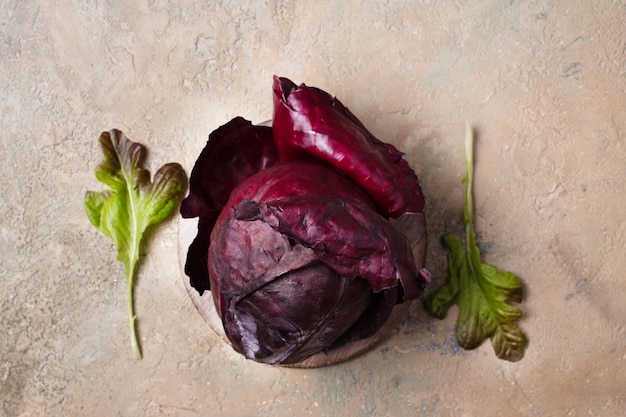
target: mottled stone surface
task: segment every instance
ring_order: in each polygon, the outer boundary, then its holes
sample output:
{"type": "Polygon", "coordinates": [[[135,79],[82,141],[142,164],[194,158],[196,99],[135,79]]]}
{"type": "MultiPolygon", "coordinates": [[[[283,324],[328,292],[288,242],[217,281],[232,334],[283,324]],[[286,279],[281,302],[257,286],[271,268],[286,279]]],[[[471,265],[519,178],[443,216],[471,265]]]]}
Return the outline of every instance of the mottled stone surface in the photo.
{"type": "Polygon", "coordinates": [[[0,416],[275,416],[619,416],[626,410],[626,209],[626,7],[623,1],[599,0],[595,2],[487,0],[470,1],[228,1],[8,1],[0,2],[0,395],[0,416]],[[173,219],[155,232],[137,284],[136,301],[145,358],[133,361],[125,321],[125,276],[111,243],[90,225],[83,211],[83,195],[87,189],[101,189],[92,174],[101,157],[97,142],[100,131],[117,128],[148,147],[150,169],[175,160],[190,170],[210,131],[239,114],[257,123],[271,118],[271,83],[273,73],[322,88],[338,96],[378,136],[402,149],[419,176],[428,198],[427,219],[431,240],[427,262],[438,284],[445,278],[445,252],[436,240],[461,226],[464,122],[470,122],[477,128],[475,187],[477,236],[486,260],[519,275],[527,287],[521,326],[531,340],[524,360],[514,364],[496,360],[489,343],[466,353],[454,343],[455,308],[444,321],[432,320],[417,303],[395,335],[377,349],[351,362],[317,370],[271,368],[242,359],[208,329],[185,293],[177,257],[177,219],[173,219]]]}

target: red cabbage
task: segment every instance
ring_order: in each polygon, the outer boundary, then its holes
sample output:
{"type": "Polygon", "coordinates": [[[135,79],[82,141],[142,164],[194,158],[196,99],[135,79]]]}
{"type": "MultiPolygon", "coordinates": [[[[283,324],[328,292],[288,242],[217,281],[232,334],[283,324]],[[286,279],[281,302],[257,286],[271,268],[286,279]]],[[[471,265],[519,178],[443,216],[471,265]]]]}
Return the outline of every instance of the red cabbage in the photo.
{"type": "Polygon", "coordinates": [[[249,358],[269,364],[294,364],[320,352],[336,349],[350,342],[371,336],[383,326],[395,304],[417,299],[429,279],[420,272],[407,237],[390,221],[406,213],[422,213],[425,201],[416,176],[395,148],[378,140],[340,103],[321,90],[304,86],[297,87],[288,79],[274,77],[274,117],[272,128],[253,125],[242,118],[236,118],[212,133],[190,176],[190,192],[180,208],[183,217],[199,217],[198,234],[188,253],[186,268],[191,284],[201,294],[209,288],[226,334],[234,348],[249,358]]]}

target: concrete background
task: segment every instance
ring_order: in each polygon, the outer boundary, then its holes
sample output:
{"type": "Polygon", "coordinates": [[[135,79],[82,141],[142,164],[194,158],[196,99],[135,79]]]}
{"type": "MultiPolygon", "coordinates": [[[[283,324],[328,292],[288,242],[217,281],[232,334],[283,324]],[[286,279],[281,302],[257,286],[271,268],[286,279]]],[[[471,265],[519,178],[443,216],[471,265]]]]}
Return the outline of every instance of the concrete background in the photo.
{"type": "Polygon", "coordinates": [[[6,1],[0,8],[0,416],[553,416],[622,416],[626,407],[626,209],[626,4],[621,0],[579,1],[456,0],[219,1],[6,1]],[[340,98],[378,136],[405,151],[428,196],[427,219],[430,236],[427,264],[439,284],[446,276],[445,251],[437,241],[442,234],[458,230],[461,225],[464,123],[470,122],[477,128],[475,187],[476,227],[485,260],[517,274],[527,286],[520,325],[530,340],[525,358],[514,365],[497,359],[488,343],[472,351],[462,351],[453,340],[456,309],[443,321],[430,319],[417,302],[395,336],[373,351],[348,363],[312,371],[263,366],[241,358],[211,332],[186,295],[177,260],[177,218],[156,230],[138,280],[136,303],[145,358],[134,362],[127,337],[124,272],[111,243],[91,226],[83,211],[84,191],[102,189],[92,174],[101,157],[97,139],[101,131],[117,128],[148,147],[151,171],[166,162],[179,161],[189,172],[210,131],[239,114],[257,123],[271,118],[271,83],[273,73],[325,89],[340,98]]]}

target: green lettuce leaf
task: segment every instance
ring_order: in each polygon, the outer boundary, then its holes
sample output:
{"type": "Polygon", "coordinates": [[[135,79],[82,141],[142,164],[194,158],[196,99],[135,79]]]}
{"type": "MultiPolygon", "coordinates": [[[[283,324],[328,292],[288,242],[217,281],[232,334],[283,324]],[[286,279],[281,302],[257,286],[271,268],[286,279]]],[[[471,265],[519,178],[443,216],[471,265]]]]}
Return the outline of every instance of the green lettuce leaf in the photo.
{"type": "Polygon", "coordinates": [[[104,156],[104,160],[95,171],[96,178],[111,189],[100,192],[88,191],[85,196],[85,207],[88,218],[96,228],[115,243],[118,251],[117,259],[125,265],[127,281],[129,323],[131,335],[131,345],[136,359],[141,359],[141,349],[138,342],[135,321],[133,291],[137,266],[144,249],[144,237],[147,230],[153,226],[164,221],[176,210],[187,189],[187,177],[183,167],[176,163],[165,164],[155,174],[153,182],[151,182],[149,171],[143,167],[146,152],[143,146],[130,140],[118,129],[102,133],[99,140],[104,156]]]}
{"type": "Polygon", "coordinates": [[[513,362],[519,361],[523,357],[527,342],[526,337],[515,323],[522,317],[522,311],[511,303],[522,303],[522,283],[512,272],[500,272],[495,266],[481,263],[479,249],[475,242],[475,233],[473,227],[473,198],[472,193],[473,171],[473,133],[469,124],[466,130],[466,163],[464,220],[465,228],[465,243],[456,235],[448,235],[443,238],[444,245],[449,249],[448,262],[450,275],[449,281],[426,299],[426,309],[434,316],[441,319],[445,317],[449,308],[455,303],[459,306],[459,314],[456,325],[456,337],[459,345],[465,349],[472,349],[480,345],[486,338],[490,338],[496,355],[501,359],[513,362]]]}

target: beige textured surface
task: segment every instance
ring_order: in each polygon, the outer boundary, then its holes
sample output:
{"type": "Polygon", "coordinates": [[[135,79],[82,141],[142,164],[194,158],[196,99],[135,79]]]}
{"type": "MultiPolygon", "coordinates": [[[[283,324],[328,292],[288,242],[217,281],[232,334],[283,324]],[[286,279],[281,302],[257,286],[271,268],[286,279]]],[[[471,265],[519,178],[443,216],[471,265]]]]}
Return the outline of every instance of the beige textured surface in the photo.
{"type": "Polygon", "coordinates": [[[622,0],[572,1],[479,0],[475,1],[180,1],[7,1],[0,6],[0,416],[513,416],[622,416],[626,407],[626,210],[626,7],[622,0]],[[525,358],[515,365],[497,360],[488,344],[469,352],[460,351],[452,339],[456,310],[444,321],[433,321],[417,303],[396,335],[380,348],[350,363],[317,370],[274,369],[243,360],[208,330],[186,295],[177,266],[175,219],[157,231],[140,274],[136,296],[145,360],[132,361],[125,322],[125,294],[122,265],[114,261],[114,247],[89,224],[81,206],[85,190],[100,188],[92,173],[101,156],[96,142],[100,132],[115,127],[150,148],[150,167],[177,160],[189,171],[209,132],[238,114],[259,123],[271,116],[270,86],[273,73],[325,89],[339,97],[377,135],[401,148],[419,175],[428,198],[427,218],[431,239],[427,263],[439,282],[445,277],[445,253],[436,240],[442,233],[458,230],[462,206],[463,126],[469,120],[480,132],[476,148],[476,227],[486,260],[518,274],[528,287],[521,325],[531,341],[525,358]]]}

